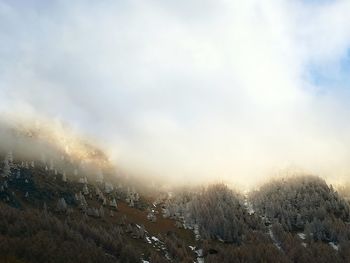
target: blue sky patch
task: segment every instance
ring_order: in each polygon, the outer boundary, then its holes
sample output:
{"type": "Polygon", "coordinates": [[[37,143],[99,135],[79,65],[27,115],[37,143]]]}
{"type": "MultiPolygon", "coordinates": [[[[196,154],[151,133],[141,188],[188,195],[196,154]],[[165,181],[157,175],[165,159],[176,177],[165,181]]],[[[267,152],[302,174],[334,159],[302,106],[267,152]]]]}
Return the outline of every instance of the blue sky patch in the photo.
{"type": "Polygon", "coordinates": [[[346,91],[350,91],[350,51],[349,49],[345,56],[336,62],[323,65],[314,65],[316,64],[309,65],[307,74],[306,78],[312,85],[317,87],[316,93],[321,93],[335,92],[346,91]]]}

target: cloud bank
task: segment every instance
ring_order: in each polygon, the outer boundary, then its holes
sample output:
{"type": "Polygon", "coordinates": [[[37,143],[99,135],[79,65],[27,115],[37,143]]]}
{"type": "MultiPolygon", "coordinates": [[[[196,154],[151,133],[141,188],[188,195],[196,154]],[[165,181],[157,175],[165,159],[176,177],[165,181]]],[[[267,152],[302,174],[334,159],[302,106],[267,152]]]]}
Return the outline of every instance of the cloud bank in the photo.
{"type": "Polygon", "coordinates": [[[28,112],[62,120],[85,133],[94,136],[109,149],[109,153],[118,166],[130,172],[175,179],[181,182],[198,182],[217,180],[247,185],[287,167],[293,167],[330,178],[350,179],[350,110],[349,102],[350,40],[350,2],[345,0],[329,1],[246,0],[136,1],[24,1],[0,1],[0,112],[28,112]]]}

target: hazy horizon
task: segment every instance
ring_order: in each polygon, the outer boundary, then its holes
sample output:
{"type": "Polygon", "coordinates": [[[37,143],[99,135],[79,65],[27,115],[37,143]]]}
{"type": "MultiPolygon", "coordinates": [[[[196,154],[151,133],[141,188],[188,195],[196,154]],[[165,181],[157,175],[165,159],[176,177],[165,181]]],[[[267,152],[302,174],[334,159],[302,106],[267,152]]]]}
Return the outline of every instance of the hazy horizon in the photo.
{"type": "Polygon", "coordinates": [[[345,0],[331,1],[298,0],[262,1],[255,0],[239,1],[157,1],[49,1],[0,1],[0,111],[2,115],[12,114],[30,118],[45,118],[67,124],[84,136],[89,136],[105,148],[114,163],[126,171],[144,176],[155,176],[189,182],[221,181],[249,186],[281,171],[296,170],[318,175],[331,181],[346,181],[350,179],[350,105],[350,78],[350,2],[345,0]]]}

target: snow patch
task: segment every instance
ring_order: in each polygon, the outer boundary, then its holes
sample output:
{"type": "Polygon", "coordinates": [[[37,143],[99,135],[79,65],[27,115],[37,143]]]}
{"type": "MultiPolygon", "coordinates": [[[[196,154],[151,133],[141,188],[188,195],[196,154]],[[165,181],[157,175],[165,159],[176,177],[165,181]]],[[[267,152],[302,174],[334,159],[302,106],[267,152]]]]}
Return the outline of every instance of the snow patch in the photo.
{"type": "Polygon", "coordinates": [[[244,195],[244,206],[246,210],[247,210],[249,215],[253,215],[255,212],[253,208],[253,207],[252,203],[248,201],[248,195],[246,192],[244,195]]]}
{"type": "Polygon", "coordinates": [[[339,246],[337,245],[333,242],[329,242],[329,244],[334,250],[338,251],[339,250],[339,246]]]}
{"type": "Polygon", "coordinates": [[[153,236],[150,238],[156,242],[159,242],[159,239],[153,236]]]}
{"type": "Polygon", "coordinates": [[[196,253],[198,257],[202,257],[203,255],[203,249],[199,249],[194,252],[196,253]]]}
{"type": "Polygon", "coordinates": [[[204,263],[203,253],[203,249],[197,249],[199,250],[195,250],[195,252],[197,255],[197,263],[204,263]]]}
{"type": "Polygon", "coordinates": [[[303,233],[299,233],[296,235],[298,235],[300,239],[305,240],[306,239],[306,235],[303,233]]]}
{"type": "Polygon", "coordinates": [[[271,228],[270,226],[269,229],[269,234],[275,246],[280,250],[282,250],[281,245],[280,247],[279,243],[275,237],[271,228]]]}

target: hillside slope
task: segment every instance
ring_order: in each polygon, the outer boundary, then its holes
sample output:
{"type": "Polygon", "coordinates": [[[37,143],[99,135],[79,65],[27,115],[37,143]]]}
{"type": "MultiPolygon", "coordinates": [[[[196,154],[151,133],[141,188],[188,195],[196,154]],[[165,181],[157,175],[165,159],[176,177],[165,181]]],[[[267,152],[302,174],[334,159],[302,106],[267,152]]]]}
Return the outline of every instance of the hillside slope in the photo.
{"type": "MultiPolygon", "coordinates": [[[[159,190],[156,186],[144,185],[131,178],[121,175],[110,163],[101,150],[84,142],[79,151],[67,149],[52,137],[42,136],[39,130],[25,132],[11,129],[9,133],[8,142],[0,145],[0,262],[54,263],[68,262],[228,262],[350,262],[350,214],[349,203],[322,179],[314,176],[299,176],[273,180],[246,196],[221,184],[181,189],[159,190]]],[[[80,140],[74,140],[76,145],[81,145],[80,140]]]]}

